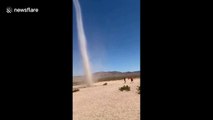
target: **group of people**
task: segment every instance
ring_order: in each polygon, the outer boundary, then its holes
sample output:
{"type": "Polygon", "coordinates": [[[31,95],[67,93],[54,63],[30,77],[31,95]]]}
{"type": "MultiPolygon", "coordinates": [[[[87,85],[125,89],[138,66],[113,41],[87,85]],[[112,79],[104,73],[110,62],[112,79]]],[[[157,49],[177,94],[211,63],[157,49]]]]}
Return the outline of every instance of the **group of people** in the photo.
{"type": "MultiPolygon", "coordinates": [[[[131,83],[133,83],[133,78],[131,77],[132,78],[127,78],[131,80],[131,83]]],[[[126,78],[124,78],[124,83],[126,83],[126,78]]]]}

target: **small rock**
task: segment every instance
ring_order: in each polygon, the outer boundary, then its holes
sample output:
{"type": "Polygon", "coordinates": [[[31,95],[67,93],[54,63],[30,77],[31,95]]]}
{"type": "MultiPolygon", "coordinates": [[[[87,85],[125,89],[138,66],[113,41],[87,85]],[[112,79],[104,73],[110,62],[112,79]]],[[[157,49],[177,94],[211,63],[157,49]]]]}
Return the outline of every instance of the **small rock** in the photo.
{"type": "Polygon", "coordinates": [[[107,85],[107,83],[102,84],[105,85],[107,85]]]}

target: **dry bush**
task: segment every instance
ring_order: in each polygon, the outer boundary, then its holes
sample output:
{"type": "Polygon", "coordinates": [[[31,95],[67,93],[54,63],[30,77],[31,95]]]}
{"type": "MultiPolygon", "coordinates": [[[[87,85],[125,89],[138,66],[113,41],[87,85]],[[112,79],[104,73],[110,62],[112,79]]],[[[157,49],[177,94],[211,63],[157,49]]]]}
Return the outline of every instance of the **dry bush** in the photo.
{"type": "Polygon", "coordinates": [[[76,88],[74,88],[73,91],[74,92],[80,91],[80,89],[76,88]]]}
{"type": "Polygon", "coordinates": [[[139,85],[137,89],[138,90],[138,94],[140,94],[141,89],[139,85]]]}
{"type": "Polygon", "coordinates": [[[120,91],[127,90],[125,91],[130,91],[130,87],[128,85],[124,85],[124,86],[119,88],[120,91]]]}

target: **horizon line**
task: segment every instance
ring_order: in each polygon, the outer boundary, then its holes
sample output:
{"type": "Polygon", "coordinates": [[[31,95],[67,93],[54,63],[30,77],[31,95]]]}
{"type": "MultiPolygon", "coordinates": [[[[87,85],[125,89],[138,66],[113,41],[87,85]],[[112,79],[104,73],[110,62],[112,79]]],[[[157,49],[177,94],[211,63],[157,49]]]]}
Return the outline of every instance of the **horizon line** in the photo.
{"type": "MultiPolygon", "coordinates": [[[[127,71],[123,72],[119,71],[103,71],[93,72],[92,74],[103,72],[119,72],[123,73],[130,72],[137,72],[141,70],[136,70],[134,71],[127,71]]],[[[85,76],[83,74],[81,75],[73,75],[73,77],[80,76],[85,76]]]]}

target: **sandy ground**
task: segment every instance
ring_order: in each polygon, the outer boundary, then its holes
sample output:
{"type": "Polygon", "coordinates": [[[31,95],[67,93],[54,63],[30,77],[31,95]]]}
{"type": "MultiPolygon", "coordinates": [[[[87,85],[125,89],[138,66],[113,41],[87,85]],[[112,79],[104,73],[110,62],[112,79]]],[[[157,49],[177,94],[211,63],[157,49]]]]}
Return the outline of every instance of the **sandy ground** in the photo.
{"type": "Polygon", "coordinates": [[[80,91],[76,92],[73,93],[73,120],[139,120],[140,118],[140,94],[137,93],[137,88],[140,84],[140,79],[134,79],[134,83],[130,83],[130,79],[129,81],[128,79],[126,85],[129,85],[131,90],[127,92],[128,91],[123,91],[117,90],[124,85],[124,80],[108,81],[95,83],[94,86],[90,87],[83,88],[80,86],[74,86],[74,88],[80,88],[80,91]],[[107,83],[107,85],[103,86],[104,83],[107,83]]]}

